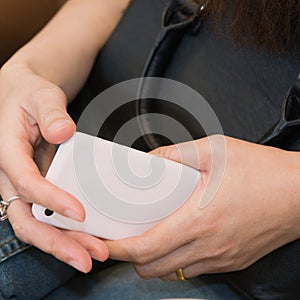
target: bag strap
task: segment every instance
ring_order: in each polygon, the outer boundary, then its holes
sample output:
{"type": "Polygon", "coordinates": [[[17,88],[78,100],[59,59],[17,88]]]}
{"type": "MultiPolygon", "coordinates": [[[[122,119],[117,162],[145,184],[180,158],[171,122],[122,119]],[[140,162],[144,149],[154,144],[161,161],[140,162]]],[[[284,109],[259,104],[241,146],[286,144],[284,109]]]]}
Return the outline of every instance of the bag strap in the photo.
{"type": "MultiPolygon", "coordinates": [[[[141,78],[148,77],[163,77],[164,73],[178,46],[183,36],[188,32],[194,35],[200,30],[202,22],[199,16],[198,17],[199,6],[188,0],[172,0],[168,2],[162,16],[162,26],[157,36],[154,44],[149,54],[148,58],[141,74],[141,78]]],[[[147,120],[147,114],[154,109],[153,108],[154,103],[153,99],[143,99],[142,95],[147,89],[151,89],[151,86],[146,86],[142,81],[138,92],[136,110],[137,115],[142,117],[139,122],[138,121],[141,133],[150,132],[147,120]]],[[[148,148],[151,149],[157,148],[160,144],[154,134],[143,134],[143,138],[148,148]]]]}
{"type": "Polygon", "coordinates": [[[194,34],[198,31],[201,25],[201,22],[197,15],[198,6],[192,5],[190,1],[186,0],[172,0],[167,5],[162,16],[162,27],[151,50],[143,70],[141,77],[157,77],[162,76],[168,64],[175,52],[182,38],[187,30],[191,29],[194,34]]]}

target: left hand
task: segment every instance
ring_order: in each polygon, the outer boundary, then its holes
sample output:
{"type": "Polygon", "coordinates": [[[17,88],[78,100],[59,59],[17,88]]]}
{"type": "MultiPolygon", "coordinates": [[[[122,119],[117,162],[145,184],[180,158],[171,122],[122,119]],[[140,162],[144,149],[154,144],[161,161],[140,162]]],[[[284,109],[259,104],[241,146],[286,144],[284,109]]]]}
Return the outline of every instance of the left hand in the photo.
{"type": "MultiPolygon", "coordinates": [[[[231,138],[225,137],[226,151],[226,168],[220,185],[209,204],[203,208],[199,208],[199,202],[208,183],[211,170],[212,155],[208,138],[186,143],[181,148],[184,152],[181,160],[176,147],[172,146],[159,148],[152,153],[189,165],[200,170],[202,179],[193,194],[178,210],[141,236],[114,241],[105,241],[108,246],[111,258],[120,260],[133,261],[137,272],[141,277],[147,279],[158,277],[164,280],[177,280],[175,270],[182,268],[186,279],[205,273],[215,273],[232,271],[244,269],[265,255],[277,248],[299,237],[299,220],[300,204],[297,198],[298,191],[299,169],[299,154],[278,149],[254,144],[231,138]],[[195,144],[201,161],[196,165],[188,154],[195,144]]],[[[220,136],[212,136],[211,138],[220,138],[220,136]]]]}

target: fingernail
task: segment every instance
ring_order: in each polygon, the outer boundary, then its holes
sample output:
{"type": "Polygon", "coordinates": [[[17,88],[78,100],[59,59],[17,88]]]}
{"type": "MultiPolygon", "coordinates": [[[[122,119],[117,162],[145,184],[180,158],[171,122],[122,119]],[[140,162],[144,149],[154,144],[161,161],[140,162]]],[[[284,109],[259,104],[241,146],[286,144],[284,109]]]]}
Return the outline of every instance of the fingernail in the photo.
{"type": "Polygon", "coordinates": [[[80,222],[84,221],[84,218],[81,216],[76,212],[70,209],[66,209],[64,212],[64,216],[80,222]]]}
{"type": "Polygon", "coordinates": [[[89,252],[90,256],[96,260],[101,261],[99,262],[103,262],[107,260],[108,259],[104,259],[103,257],[103,253],[101,251],[95,250],[90,250],[89,252]]]}
{"type": "Polygon", "coordinates": [[[48,130],[53,131],[57,131],[62,129],[66,127],[70,124],[70,121],[66,119],[59,119],[61,120],[57,120],[52,123],[48,128],[48,130]]]}
{"type": "Polygon", "coordinates": [[[78,270],[85,273],[87,272],[83,266],[82,266],[80,262],[73,260],[72,260],[68,262],[69,265],[78,270]]]}

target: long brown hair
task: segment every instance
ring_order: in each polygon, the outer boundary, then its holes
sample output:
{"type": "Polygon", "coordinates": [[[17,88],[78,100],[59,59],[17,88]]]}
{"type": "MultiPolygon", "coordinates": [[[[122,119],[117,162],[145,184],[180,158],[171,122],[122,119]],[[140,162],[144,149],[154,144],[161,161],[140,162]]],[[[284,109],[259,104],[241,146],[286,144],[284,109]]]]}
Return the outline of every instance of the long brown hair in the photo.
{"type": "Polygon", "coordinates": [[[200,6],[206,2],[206,7],[204,13],[211,15],[217,24],[221,19],[229,21],[229,29],[234,38],[238,41],[240,45],[246,45],[252,43],[259,47],[263,47],[274,52],[293,51],[300,51],[300,0],[212,0],[194,0],[192,1],[200,6]]]}

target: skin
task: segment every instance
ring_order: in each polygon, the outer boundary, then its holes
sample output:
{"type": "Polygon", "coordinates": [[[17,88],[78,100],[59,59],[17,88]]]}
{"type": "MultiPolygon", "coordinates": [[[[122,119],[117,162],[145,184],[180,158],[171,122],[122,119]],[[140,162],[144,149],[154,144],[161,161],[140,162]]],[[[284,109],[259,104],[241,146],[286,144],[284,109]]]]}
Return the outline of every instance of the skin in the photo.
{"type": "Polygon", "coordinates": [[[22,200],[14,201],[8,209],[8,217],[17,237],[26,242],[33,245],[78,269],[83,272],[88,272],[92,265],[91,257],[104,262],[108,257],[108,250],[105,244],[100,240],[83,233],[63,231],[39,222],[32,217],[31,210],[31,203],[40,204],[75,220],[84,220],[85,214],[83,207],[75,198],[46,181],[43,177],[52,159],[54,152],[54,145],[63,142],[72,136],[75,130],[75,125],[66,112],[67,103],[73,99],[87,78],[97,54],[117,25],[129,3],[129,0],[118,0],[114,1],[104,0],[69,0],[60,11],[38,35],[21,49],[0,69],[0,139],[2,147],[0,149],[0,193],[5,201],[13,195],[20,195],[22,200]]]}
{"type": "MultiPolygon", "coordinates": [[[[21,49],[0,69],[0,143],[6,147],[0,147],[0,192],[4,200],[14,195],[21,195],[22,200],[13,201],[8,210],[8,217],[16,234],[20,239],[37,247],[83,272],[91,270],[91,257],[103,261],[110,256],[115,259],[134,261],[138,274],[144,278],[160,277],[165,280],[176,280],[175,270],[182,267],[187,278],[200,274],[242,269],[272,250],[299,237],[299,187],[299,154],[253,144],[226,137],[227,152],[226,169],[222,182],[213,199],[204,209],[198,209],[199,200],[207,184],[211,169],[211,157],[208,138],[185,144],[182,162],[200,170],[203,178],[196,190],[187,202],[172,215],[141,236],[118,241],[103,241],[83,233],[61,230],[36,221],[31,214],[31,203],[37,203],[73,219],[84,220],[84,209],[76,199],[48,182],[43,177],[53,157],[54,145],[67,140],[75,132],[75,126],[66,112],[66,106],[78,92],[86,79],[97,54],[115,28],[128,4],[129,0],[84,0],[69,0],[53,20],[31,41],[21,49]],[[191,147],[196,145],[201,159],[199,164],[189,155],[191,147]]],[[[154,153],[174,160],[181,161],[175,147],[158,148],[154,153]]]]}
{"type": "Polygon", "coordinates": [[[225,136],[226,150],[226,168],[220,186],[211,201],[203,208],[199,209],[199,202],[208,184],[211,172],[211,162],[219,156],[218,151],[212,156],[210,146],[211,139],[219,139],[218,135],[207,138],[177,146],[161,147],[152,153],[183,163],[200,170],[202,179],[193,194],[181,208],[157,225],[140,236],[116,241],[106,241],[111,258],[134,262],[136,271],[142,278],[147,279],[158,277],[166,281],[178,280],[175,271],[183,267],[184,277],[189,278],[205,273],[214,273],[232,271],[244,269],[271,251],[283,245],[300,237],[300,212],[299,189],[300,169],[299,154],[280,150],[275,148],[258,145],[231,138],[225,136]],[[193,152],[195,146],[200,158],[200,163],[188,154],[193,152]]]}

